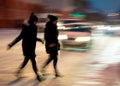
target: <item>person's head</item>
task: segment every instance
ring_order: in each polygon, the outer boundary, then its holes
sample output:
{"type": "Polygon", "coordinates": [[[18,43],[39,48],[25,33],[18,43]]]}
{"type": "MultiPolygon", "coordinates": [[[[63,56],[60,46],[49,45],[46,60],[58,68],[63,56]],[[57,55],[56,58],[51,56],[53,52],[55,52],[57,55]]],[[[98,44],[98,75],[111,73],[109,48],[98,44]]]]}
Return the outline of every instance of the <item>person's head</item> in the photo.
{"type": "Polygon", "coordinates": [[[38,21],[38,19],[36,15],[32,12],[28,21],[29,24],[36,24],[38,21]]]}
{"type": "Polygon", "coordinates": [[[48,19],[55,24],[57,23],[58,17],[53,15],[48,15],[48,19]]]}

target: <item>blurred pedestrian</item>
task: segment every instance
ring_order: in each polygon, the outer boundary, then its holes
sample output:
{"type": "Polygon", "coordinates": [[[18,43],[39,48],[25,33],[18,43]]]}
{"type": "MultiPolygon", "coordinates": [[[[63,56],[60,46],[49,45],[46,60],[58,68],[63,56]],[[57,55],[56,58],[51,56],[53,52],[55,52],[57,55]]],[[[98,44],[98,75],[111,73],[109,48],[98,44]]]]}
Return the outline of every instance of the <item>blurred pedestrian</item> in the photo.
{"type": "Polygon", "coordinates": [[[58,50],[60,49],[60,45],[58,41],[58,36],[59,32],[58,34],[57,23],[58,17],[52,15],[48,15],[48,19],[50,20],[46,23],[45,31],[44,29],[44,35],[45,43],[46,51],[49,55],[49,57],[45,63],[42,68],[42,73],[44,74],[45,73],[45,69],[48,64],[52,61],[53,61],[53,65],[55,73],[56,78],[57,77],[60,76],[60,75],[57,68],[58,56],[58,50]]]}
{"type": "Polygon", "coordinates": [[[18,70],[16,75],[19,76],[20,76],[23,69],[25,67],[29,60],[32,62],[32,67],[36,75],[36,77],[40,82],[43,78],[43,77],[39,75],[38,70],[36,64],[35,56],[36,57],[35,51],[36,45],[36,41],[39,41],[43,43],[43,40],[39,38],[37,38],[37,28],[36,24],[38,21],[38,20],[37,16],[33,13],[32,12],[28,21],[28,23],[23,23],[22,26],[22,30],[18,37],[10,43],[8,45],[8,49],[9,49],[14,45],[21,40],[22,40],[22,47],[24,58],[24,60],[21,65],[19,69],[18,70]]]}

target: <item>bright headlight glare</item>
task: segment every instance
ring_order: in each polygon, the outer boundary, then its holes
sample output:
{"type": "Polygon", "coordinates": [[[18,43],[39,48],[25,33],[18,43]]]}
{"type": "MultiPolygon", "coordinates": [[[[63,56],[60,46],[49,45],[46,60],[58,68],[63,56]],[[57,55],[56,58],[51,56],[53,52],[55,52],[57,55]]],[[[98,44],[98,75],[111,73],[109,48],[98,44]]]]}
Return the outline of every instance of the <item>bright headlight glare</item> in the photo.
{"type": "Polygon", "coordinates": [[[74,40],[78,42],[90,41],[90,37],[78,37],[74,40]]]}
{"type": "Polygon", "coordinates": [[[58,38],[60,40],[68,39],[68,36],[66,35],[59,35],[58,38]]]}

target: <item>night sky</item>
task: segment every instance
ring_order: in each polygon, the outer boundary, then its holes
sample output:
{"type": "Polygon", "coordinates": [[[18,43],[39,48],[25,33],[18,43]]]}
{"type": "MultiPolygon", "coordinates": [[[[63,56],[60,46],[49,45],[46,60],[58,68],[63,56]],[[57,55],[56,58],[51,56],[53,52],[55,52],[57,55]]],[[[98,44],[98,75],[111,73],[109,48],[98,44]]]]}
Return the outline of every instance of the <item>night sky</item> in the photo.
{"type": "Polygon", "coordinates": [[[91,2],[91,6],[99,11],[100,11],[104,14],[118,11],[120,8],[120,0],[87,0],[91,2]]]}

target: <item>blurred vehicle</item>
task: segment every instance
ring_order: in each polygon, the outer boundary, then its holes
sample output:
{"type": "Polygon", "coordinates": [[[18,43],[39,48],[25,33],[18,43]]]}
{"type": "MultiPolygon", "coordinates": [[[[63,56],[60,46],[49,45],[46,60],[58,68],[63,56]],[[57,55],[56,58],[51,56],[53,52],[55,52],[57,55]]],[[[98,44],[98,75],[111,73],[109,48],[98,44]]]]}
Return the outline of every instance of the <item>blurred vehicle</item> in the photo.
{"type": "Polygon", "coordinates": [[[73,18],[67,18],[63,19],[60,19],[59,21],[64,23],[65,24],[70,23],[74,23],[83,21],[83,19],[73,18]]]}
{"type": "Polygon", "coordinates": [[[119,36],[120,34],[120,26],[118,25],[111,25],[107,26],[108,27],[104,30],[104,34],[112,36],[119,36]]]}
{"type": "Polygon", "coordinates": [[[47,23],[47,18],[39,18],[37,25],[38,29],[38,32],[43,32],[45,27],[46,21],[47,23]]]}
{"type": "Polygon", "coordinates": [[[97,29],[103,31],[103,32],[105,35],[116,36],[114,35],[119,36],[120,34],[120,25],[100,25],[102,26],[97,26],[97,29]]]}
{"type": "Polygon", "coordinates": [[[61,18],[61,20],[60,18],[57,24],[58,26],[59,31],[60,30],[65,29],[65,26],[68,25],[72,24],[73,26],[72,22],[73,23],[81,22],[82,20],[83,19],[71,18],[64,18],[66,19],[61,18]]]}
{"type": "Polygon", "coordinates": [[[61,49],[76,50],[82,50],[80,49],[88,50],[90,48],[91,44],[91,29],[93,29],[89,26],[83,25],[74,24],[72,25],[66,26],[66,29],[60,30],[60,35],[58,37],[59,40],[61,45],[61,49]]]}
{"type": "MultiPolygon", "coordinates": [[[[37,24],[38,28],[38,32],[43,32],[47,21],[47,18],[39,18],[39,20],[37,24]]],[[[65,27],[62,22],[58,21],[57,24],[59,30],[65,29],[65,27]]]]}
{"type": "MultiPolygon", "coordinates": [[[[38,32],[43,32],[45,27],[46,22],[48,21],[47,16],[50,15],[54,15],[60,17],[62,16],[62,14],[54,13],[41,13],[37,14],[37,15],[39,19],[37,24],[38,28],[38,32]]],[[[58,29],[63,29],[64,27],[61,22],[58,22],[57,25],[58,25],[58,29]]]]}

